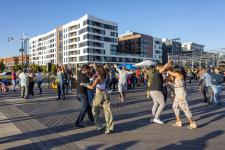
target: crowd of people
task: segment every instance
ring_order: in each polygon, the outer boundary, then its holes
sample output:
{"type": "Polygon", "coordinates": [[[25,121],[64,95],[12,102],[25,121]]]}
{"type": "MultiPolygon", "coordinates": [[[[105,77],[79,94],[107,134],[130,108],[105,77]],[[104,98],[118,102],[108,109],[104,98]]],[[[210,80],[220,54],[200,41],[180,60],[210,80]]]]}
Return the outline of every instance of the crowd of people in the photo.
{"type": "MultiPolygon", "coordinates": [[[[204,102],[211,104],[220,105],[221,103],[222,84],[224,80],[223,73],[221,73],[220,69],[215,67],[204,67],[193,70],[189,69],[185,71],[184,67],[178,65],[174,65],[171,59],[167,64],[163,65],[159,64],[142,68],[138,68],[134,70],[130,69],[129,70],[124,66],[120,66],[114,65],[110,66],[106,65],[100,65],[98,66],[94,64],[86,65],[88,64],[83,65],[77,73],[75,86],[77,91],[76,96],[80,102],[81,106],[80,112],[74,124],[74,126],[81,128],[84,127],[83,122],[86,112],[88,115],[90,122],[95,123],[97,131],[105,129],[105,133],[108,134],[113,132],[114,126],[113,115],[110,107],[110,95],[118,89],[118,99],[123,103],[126,99],[128,89],[133,89],[139,86],[146,88],[146,97],[153,101],[152,113],[151,121],[158,124],[165,124],[160,118],[161,114],[165,107],[169,95],[173,104],[173,108],[176,120],[173,126],[178,127],[182,127],[182,123],[180,117],[180,109],[184,112],[189,122],[188,129],[193,129],[197,128],[197,124],[193,119],[192,114],[187,99],[186,80],[191,84],[191,80],[199,80],[199,86],[204,98],[204,102]],[[106,127],[103,126],[99,120],[100,109],[103,109],[105,116],[106,127]]],[[[17,83],[17,77],[20,81],[21,91],[21,97],[27,99],[34,96],[34,84],[36,83],[39,90],[39,94],[42,94],[42,85],[44,76],[40,69],[35,73],[29,68],[18,72],[12,71],[12,90],[15,91],[15,87],[17,83]]],[[[56,76],[53,83],[57,89],[57,96],[56,100],[66,99],[66,95],[72,93],[72,83],[73,75],[72,71],[65,66],[59,64],[56,76]]]]}

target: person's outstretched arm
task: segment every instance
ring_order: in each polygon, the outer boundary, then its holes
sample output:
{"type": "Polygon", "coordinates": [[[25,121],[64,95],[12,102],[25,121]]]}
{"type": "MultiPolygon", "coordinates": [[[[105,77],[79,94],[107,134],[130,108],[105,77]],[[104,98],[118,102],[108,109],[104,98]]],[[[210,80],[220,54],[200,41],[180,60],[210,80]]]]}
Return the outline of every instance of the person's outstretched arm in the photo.
{"type": "Polygon", "coordinates": [[[172,65],[170,64],[174,61],[170,60],[169,59],[168,63],[163,66],[159,71],[161,73],[162,73],[172,65]]]}
{"type": "Polygon", "coordinates": [[[97,85],[99,82],[99,78],[96,78],[94,82],[90,85],[86,83],[81,83],[80,85],[87,87],[89,89],[94,89],[97,85]]]}
{"type": "Polygon", "coordinates": [[[121,69],[118,68],[117,65],[114,65],[115,69],[119,72],[121,72],[121,69]]]}
{"type": "Polygon", "coordinates": [[[170,71],[167,71],[168,74],[175,77],[175,78],[179,76],[179,74],[175,72],[173,72],[169,70],[170,71]]]}

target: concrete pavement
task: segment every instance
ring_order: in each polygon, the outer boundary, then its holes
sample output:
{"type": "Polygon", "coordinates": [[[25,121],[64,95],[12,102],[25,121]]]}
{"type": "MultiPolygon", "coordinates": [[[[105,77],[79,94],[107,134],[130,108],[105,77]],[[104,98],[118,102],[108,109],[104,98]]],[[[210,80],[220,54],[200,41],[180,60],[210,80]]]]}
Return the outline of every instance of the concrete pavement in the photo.
{"type": "MultiPolygon", "coordinates": [[[[94,126],[90,124],[86,117],[85,122],[86,127],[81,129],[73,128],[73,124],[78,113],[80,104],[75,97],[75,93],[69,95],[65,101],[55,101],[56,94],[54,90],[45,90],[44,95],[35,95],[33,99],[24,101],[19,98],[19,93],[9,93],[0,96],[0,127],[2,131],[0,131],[0,149],[69,149],[105,149],[109,150],[113,149],[117,150],[121,149],[144,150],[190,149],[200,150],[205,149],[210,150],[212,149],[221,150],[225,149],[223,145],[225,137],[225,106],[224,101],[222,106],[215,106],[202,103],[202,96],[196,90],[196,83],[188,85],[188,99],[194,118],[197,122],[199,128],[195,130],[187,130],[187,119],[183,116],[184,127],[180,128],[175,128],[170,125],[174,122],[174,114],[171,108],[171,101],[167,100],[167,105],[161,119],[165,121],[166,125],[161,125],[150,123],[150,117],[152,102],[146,99],[144,89],[139,89],[129,92],[128,99],[124,102],[120,102],[115,94],[111,96],[112,102],[112,109],[115,121],[115,133],[110,135],[106,135],[102,132],[96,131],[94,126]]],[[[225,93],[223,93],[223,100],[225,97],[225,93]]]]}

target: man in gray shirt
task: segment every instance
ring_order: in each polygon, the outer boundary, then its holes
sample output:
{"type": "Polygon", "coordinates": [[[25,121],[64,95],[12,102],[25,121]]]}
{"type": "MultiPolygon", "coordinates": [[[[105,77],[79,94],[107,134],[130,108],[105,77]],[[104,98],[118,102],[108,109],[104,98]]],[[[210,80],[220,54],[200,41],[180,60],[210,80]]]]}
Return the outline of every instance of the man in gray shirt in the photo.
{"type": "Polygon", "coordinates": [[[122,68],[122,70],[118,68],[117,69],[117,65],[114,65],[114,66],[119,73],[119,79],[118,86],[118,90],[120,94],[120,97],[119,97],[121,101],[124,101],[126,95],[127,89],[127,77],[129,74],[129,73],[126,69],[124,65],[122,68]]]}

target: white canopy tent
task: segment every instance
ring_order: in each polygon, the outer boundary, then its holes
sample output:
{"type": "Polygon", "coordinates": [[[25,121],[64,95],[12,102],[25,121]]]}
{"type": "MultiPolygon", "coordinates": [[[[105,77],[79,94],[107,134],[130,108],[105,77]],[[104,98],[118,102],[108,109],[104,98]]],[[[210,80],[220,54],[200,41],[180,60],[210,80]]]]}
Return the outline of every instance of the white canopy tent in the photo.
{"type": "Polygon", "coordinates": [[[140,67],[148,67],[154,65],[156,65],[156,63],[151,60],[146,60],[144,61],[136,64],[133,66],[140,67]]]}

